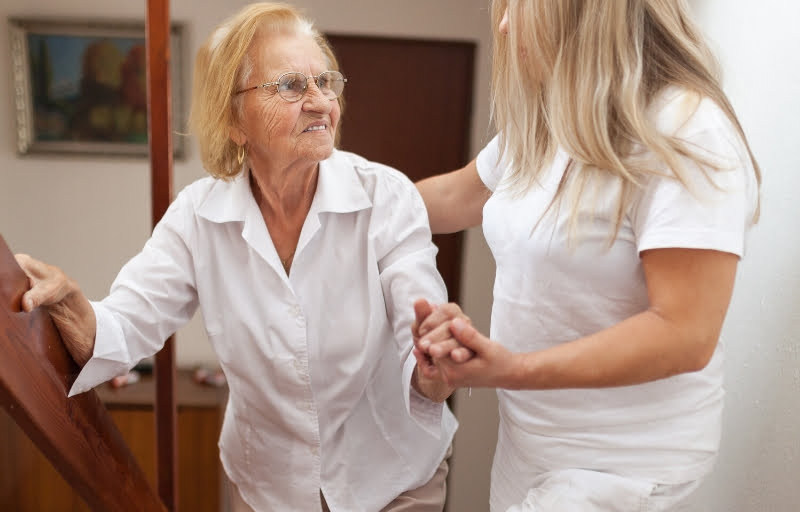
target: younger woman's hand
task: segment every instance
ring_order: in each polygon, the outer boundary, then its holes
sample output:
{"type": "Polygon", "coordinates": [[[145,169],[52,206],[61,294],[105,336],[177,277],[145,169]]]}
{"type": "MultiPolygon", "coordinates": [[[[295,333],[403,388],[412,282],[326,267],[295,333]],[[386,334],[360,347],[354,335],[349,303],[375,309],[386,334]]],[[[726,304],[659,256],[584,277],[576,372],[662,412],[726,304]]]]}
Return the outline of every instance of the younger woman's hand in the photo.
{"type": "Polygon", "coordinates": [[[429,356],[433,360],[448,358],[457,363],[467,362],[474,354],[471,350],[461,345],[452,335],[450,331],[450,323],[454,318],[459,318],[468,324],[472,324],[470,318],[464,314],[457,304],[451,303],[436,306],[429,304],[425,299],[419,299],[414,305],[417,320],[412,328],[415,345],[420,351],[429,356]]]}

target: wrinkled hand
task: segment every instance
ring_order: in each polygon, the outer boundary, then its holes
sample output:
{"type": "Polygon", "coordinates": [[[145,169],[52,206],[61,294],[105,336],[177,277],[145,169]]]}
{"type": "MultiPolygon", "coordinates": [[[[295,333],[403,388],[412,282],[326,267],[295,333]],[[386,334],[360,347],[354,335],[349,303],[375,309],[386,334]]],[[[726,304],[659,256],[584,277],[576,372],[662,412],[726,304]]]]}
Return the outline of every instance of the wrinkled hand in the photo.
{"type": "Polygon", "coordinates": [[[417,320],[412,328],[414,336],[415,346],[422,352],[430,357],[433,361],[448,357],[454,362],[461,363],[468,361],[474,354],[471,350],[461,345],[452,335],[449,329],[450,321],[456,318],[460,318],[470,325],[472,321],[463,313],[458,305],[454,303],[450,303],[438,306],[431,305],[423,298],[414,303],[417,320]],[[420,312],[427,313],[422,316],[420,312]]]}
{"type": "Polygon", "coordinates": [[[451,395],[455,388],[447,384],[429,355],[420,350],[417,344],[419,340],[419,326],[436,308],[424,300],[417,300],[414,305],[416,319],[412,326],[412,333],[415,345],[413,352],[417,362],[412,381],[414,388],[429,399],[436,402],[441,402],[445,400],[451,395]]]}
{"type": "MultiPolygon", "coordinates": [[[[445,357],[451,340],[446,340],[442,343],[446,345],[443,357],[437,357],[439,344],[431,344],[427,352],[431,356],[440,378],[451,387],[489,387],[511,389],[518,388],[523,369],[523,355],[513,353],[500,344],[486,337],[479,332],[463,318],[457,317],[447,323],[453,341],[459,344],[459,350],[469,350],[471,357],[462,363],[454,359],[452,350],[449,357],[445,357]]],[[[425,344],[425,336],[420,344],[425,344]]]]}
{"type": "Polygon", "coordinates": [[[16,254],[17,262],[28,277],[30,289],[22,296],[22,309],[28,313],[39,307],[43,307],[47,309],[66,347],[78,365],[82,367],[90,359],[93,352],[96,329],[96,320],[93,308],[76,283],[57,267],[45,264],[24,254],[16,254]]]}

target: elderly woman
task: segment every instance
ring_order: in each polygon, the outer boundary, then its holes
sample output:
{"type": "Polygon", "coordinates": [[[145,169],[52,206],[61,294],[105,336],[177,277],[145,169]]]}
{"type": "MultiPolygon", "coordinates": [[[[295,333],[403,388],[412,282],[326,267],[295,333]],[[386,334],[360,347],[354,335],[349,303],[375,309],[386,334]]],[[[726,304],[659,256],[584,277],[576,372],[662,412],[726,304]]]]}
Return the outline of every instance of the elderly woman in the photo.
{"type": "Polygon", "coordinates": [[[201,309],[208,335],[228,380],[230,393],[219,445],[224,468],[233,485],[234,510],[442,511],[445,495],[446,458],[457,422],[442,401],[450,389],[418,378],[412,348],[413,299],[422,295],[445,301],[445,288],[437,271],[425,207],[413,184],[399,172],[335,148],[345,80],[325,39],[293,7],[261,2],[246,7],[215,30],[197,57],[191,120],[209,176],[194,183],[178,195],[141,252],[123,267],[105,300],[90,303],[77,286],[58,269],[22,255],[17,258],[34,283],[23,299],[25,310],[48,306],[72,356],[83,367],[70,393],[80,393],[130,369],[138,361],[157,352],[166,338],[201,309]]]}

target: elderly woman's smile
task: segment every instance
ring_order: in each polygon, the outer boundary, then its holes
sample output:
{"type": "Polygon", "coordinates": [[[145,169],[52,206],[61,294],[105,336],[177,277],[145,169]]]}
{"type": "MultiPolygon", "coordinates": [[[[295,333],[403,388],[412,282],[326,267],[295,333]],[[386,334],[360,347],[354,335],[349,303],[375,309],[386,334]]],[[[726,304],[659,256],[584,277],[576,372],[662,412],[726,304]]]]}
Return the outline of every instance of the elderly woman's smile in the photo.
{"type": "Polygon", "coordinates": [[[341,112],[337,97],[343,86],[343,78],[339,72],[329,71],[329,64],[324,54],[312,37],[302,34],[257,36],[247,55],[250,66],[246,66],[242,85],[243,93],[239,96],[242,102],[241,117],[232,137],[237,144],[246,146],[251,172],[257,175],[300,175],[315,171],[319,162],[328,158],[333,153],[336,130],[341,112]]]}
{"type": "Polygon", "coordinates": [[[304,130],[304,132],[317,132],[322,131],[327,129],[327,125],[323,123],[321,124],[313,124],[304,130]]]}

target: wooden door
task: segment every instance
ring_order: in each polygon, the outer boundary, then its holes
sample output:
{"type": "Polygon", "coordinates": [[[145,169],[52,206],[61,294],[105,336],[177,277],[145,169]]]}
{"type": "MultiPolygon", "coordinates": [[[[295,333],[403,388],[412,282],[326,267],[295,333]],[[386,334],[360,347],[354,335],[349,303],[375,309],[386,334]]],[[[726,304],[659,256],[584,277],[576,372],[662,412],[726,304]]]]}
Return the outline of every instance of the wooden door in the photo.
{"type": "MultiPolygon", "coordinates": [[[[399,169],[414,181],[436,174],[462,167],[468,160],[473,86],[475,43],[463,42],[386,38],[327,34],[348,81],[345,91],[345,109],[342,121],[341,148],[399,169]]],[[[459,300],[462,241],[462,234],[436,235],[433,239],[439,249],[437,264],[447,286],[450,300],[459,300]]]]}

